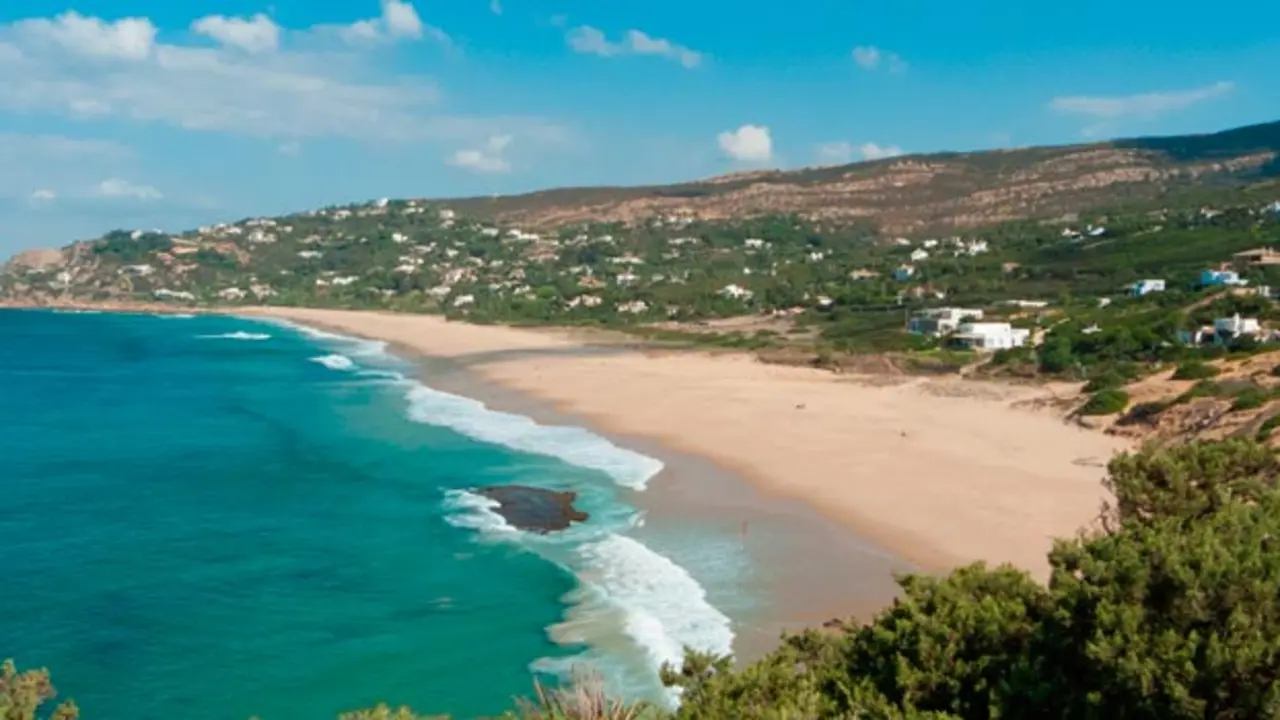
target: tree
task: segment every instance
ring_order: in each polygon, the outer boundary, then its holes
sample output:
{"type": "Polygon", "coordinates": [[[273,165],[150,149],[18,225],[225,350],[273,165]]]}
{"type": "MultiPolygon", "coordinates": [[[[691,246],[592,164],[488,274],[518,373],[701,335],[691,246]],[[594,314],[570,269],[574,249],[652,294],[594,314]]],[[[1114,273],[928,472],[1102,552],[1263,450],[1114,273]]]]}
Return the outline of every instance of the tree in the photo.
{"type": "Polygon", "coordinates": [[[664,679],[687,688],[679,717],[697,720],[731,716],[767,720],[786,718],[907,718],[1196,720],[1280,717],[1280,490],[1275,485],[1277,461],[1268,449],[1248,441],[1195,444],[1169,450],[1150,448],[1114,459],[1106,485],[1117,494],[1105,529],[1058,543],[1050,555],[1051,581],[1043,588],[1015,568],[965,567],[942,579],[903,577],[901,598],[865,627],[853,627],[838,637],[806,640],[811,646],[801,655],[795,642],[740,673],[730,672],[726,661],[686,663],[683,674],[664,673],[664,679]],[[743,701],[795,709],[791,714],[733,710],[743,701]]]}
{"type": "Polygon", "coordinates": [[[1275,486],[1280,473],[1280,461],[1269,447],[1247,440],[1228,440],[1219,442],[1195,443],[1167,448],[1150,447],[1136,453],[1123,453],[1110,460],[1104,485],[1116,499],[1104,508],[1103,521],[1111,529],[1169,518],[1192,521],[1208,515],[1233,502],[1256,502],[1262,494],[1275,486]]]}

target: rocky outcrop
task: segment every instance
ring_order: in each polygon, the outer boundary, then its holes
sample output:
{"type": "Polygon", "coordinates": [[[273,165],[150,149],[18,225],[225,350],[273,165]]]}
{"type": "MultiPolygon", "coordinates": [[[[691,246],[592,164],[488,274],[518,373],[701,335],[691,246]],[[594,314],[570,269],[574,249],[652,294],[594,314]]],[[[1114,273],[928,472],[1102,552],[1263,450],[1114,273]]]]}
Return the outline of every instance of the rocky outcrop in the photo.
{"type": "Polygon", "coordinates": [[[480,487],[473,492],[498,502],[498,506],[494,510],[510,524],[520,530],[545,534],[566,529],[574,522],[584,522],[589,518],[588,514],[575,508],[573,504],[577,494],[570,491],[562,492],[521,485],[480,487]]]}

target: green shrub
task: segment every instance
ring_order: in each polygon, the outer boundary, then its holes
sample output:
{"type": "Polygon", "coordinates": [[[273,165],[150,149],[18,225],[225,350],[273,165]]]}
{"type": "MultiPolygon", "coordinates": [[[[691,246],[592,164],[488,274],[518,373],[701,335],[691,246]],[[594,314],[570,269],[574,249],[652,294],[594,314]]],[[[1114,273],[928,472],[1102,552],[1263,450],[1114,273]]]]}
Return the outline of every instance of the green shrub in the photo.
{"type": "Polygon", "coordinates": [[[1211,378],[1217,376],[1220,372],[1219,368],[1204,362],[1196,360],[1190,360],[1178,366],[1172,377],[1175,380],[1199,380],[1211,378]]]}
{"type": "Polygon", "coordinates": [[[1078,414],[1087,416],[1108,415],[1122,412],[1127,406],[1129,402],[1129,395],[1121,389],[1105,389],[1094,393],[1080,409],[1078,414]]]}
{"type": "Polygon", "coordinates": [[[1272,394],[1263,388],[1256,387],[1252,387],[1243,390],[1234,396],[1233,402],[1231,408],[1232,411],[1239,411],[1255,409],[1262,406],[1271,399],[1272,394]]]}
{"type": "Polygon", "coordinates": [[[1217,397],[1224,393],[1222,386],[1215,382],[1208,380],[1202,380],[1177,397],[1174,401],[1174,404],[1183,404],[1195,399],[1202,397],[1217,397]]]}
{"type": "Polygon", "coordinates": [[[1107,370],[1092,377],[1086,384],[1083,389],[1084,392],[1093,393],[1102,390],[1119,388],[1125,385],[1129,380],[1119,373],[1112,370],[1107,370]]]}
{"type": "Polygon", "coordinates": [[[1133,405],[1117,423],[1121,425],[1131,425],[1143,423],[1153,423],[1164,410],[1168,409],[1172,403],[1167,401],[1151,401],[1133,405]]]}
{"type": "Polygon", "coordinates": [[[1121,455],[1110,463],[1107,485],[1116,496],[1105,530],[1058,543],[1049,556],[1052,575],[1047,588],[1017,569],[968,565],[943,578],[903,577],[901,599],[866,626],[846,625],[842,636],[823,638],[809,634],[740,672],[702,658],[665,672],[665,681],[686,688],[677,717],[683,720],[753,720],[877,718],[883,720],[959,720],[963,718],[1153,718],[1184,720],[1275,717],[1280,629],[1280,493],[1275,487],[1278,470],[1275,454],[1253,442],[1227,441],[1121,455]]]}
{"type": "Polygon", "coordinates": [[[1266,419],[1259,427],[1254,438],[1259,442],[1263,442],[1269,439],[1272,433],[1276,427],[1280,426],[1280,412],[1266,419]]]}

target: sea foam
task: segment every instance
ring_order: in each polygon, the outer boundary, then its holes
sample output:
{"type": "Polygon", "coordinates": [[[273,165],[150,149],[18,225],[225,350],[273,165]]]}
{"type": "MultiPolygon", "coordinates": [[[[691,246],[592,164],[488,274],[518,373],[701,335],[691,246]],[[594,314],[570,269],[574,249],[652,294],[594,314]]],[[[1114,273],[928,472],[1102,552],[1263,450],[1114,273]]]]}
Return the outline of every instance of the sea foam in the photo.
{"type": "MultiPolygon", "coordinates": [[[[570,614],[589,624],[621,624],[616,630],[643,654],[648,679],[665,662],[680,663],[685,647],[721,654],[731,653],[733,636],[730,620],[709,602],[704,588],[681,566],[626,534],[643,524],[642,514],[633,512],[608,521],[606,513],[593,513],[592,520],[560,533],[544,536],[519,531],[496,512],[497,501],[463,490],[448,490],[444,499],[445,519],[451,525],[476,532],[480,541],[518,544],[567,569],[583,584],[570,614]]],[[[388,353],[386,343],[352,338],[286,321],[274,321],[298,331],[336,352],[311,359],[333,369],[350,371],[404,388],[408,417],[413,421],[447,428],[471,438],[533,454],[553,457],[572,465],[600,471],[618,485],[640,492],[663,467],[662,461],[618,446],[584,428],[541,425],[531,418],[495,410],[474,399],[439,391],[392,369],[404,364],[388,353]]],[[[560,667],[557,661],[536,661],[533,667],[560,667]]],[[[663,697],[674,702],[676,694],[664,691],[663,697]]]]}
{"type": "Polygon", "coordinates": [[[730,654],[733,637],[729,618],[711,605],[702,586],[685,570],[671,560],[632,538],[611,533],[603,539],[577,548],[583,563],[580,577],[597,588],[610,604],[616,605],[626,613],[625,632],[648,652],[650,661],[655,668],[666,662],[680,665],[686,647],[717,654],[730,654]]]}
{"type": "Polygon", "coordinates": [[[331,370],[340,371],[352,370],[355,366],[354,360],[342,354],[328,354],[326,355],[310,358],[311,361],[318,363],[331,370]]]}
{"type": "Polygon", "coordinates": [[[224,339],[248,341],[261,341],[270,339],[272,336],[266,333],[256,333],[240,331],[226,333],[203,335],[197,337],[204,339],[224,339]]]}
{"type": "Polygon", "coordinates": [[[620,485],[636,490],[643,490],[650,479],[663,469],[663,463],[657,459],[616,446],[608,440],[583,428],[541,425],[525,416],[493,410],[476,400],[436,390],[416,382],[406,381],[411,384],[407,394],[410,418],[418,422],[446,427],[475,439],[535,454],[554,457],[573,465],[602,471],[620,485]]]}

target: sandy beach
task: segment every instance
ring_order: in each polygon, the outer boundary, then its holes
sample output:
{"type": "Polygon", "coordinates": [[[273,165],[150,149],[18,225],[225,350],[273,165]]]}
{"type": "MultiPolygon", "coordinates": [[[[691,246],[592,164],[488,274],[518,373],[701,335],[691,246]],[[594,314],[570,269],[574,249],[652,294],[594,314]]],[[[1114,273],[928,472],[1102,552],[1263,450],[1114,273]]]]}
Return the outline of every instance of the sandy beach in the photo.
{"type": "Polygon", "coordinates": [[[646,438],[728,467],[766,493],[798,501],[870,538],[926,570],[942,571],[974,560],[1015,565],[1047,578],[1046,554],[1055,537],[1070,536],[1095,517],[1105,495],[1100,483],[1107,458],[1126,445],[1120,440],[1064,422],[1050,413],[1022,409],[1046,390],[949,379],[916,379],[889,386],[818,370],[766,365],[746,356],[685,352],[619,351],[584,353],[582,340],[570,333],[454,323],[438,317],[294,308],[265,308],[249,311],[391,342],[427,357],[446,358],[486,379],[552,403],[557,408],[613,433],[646,438]]]}

